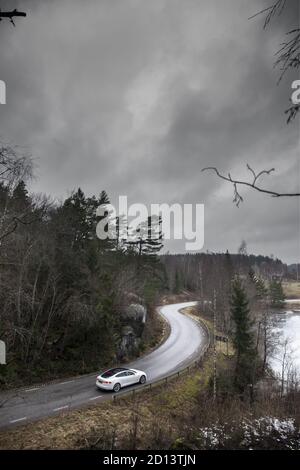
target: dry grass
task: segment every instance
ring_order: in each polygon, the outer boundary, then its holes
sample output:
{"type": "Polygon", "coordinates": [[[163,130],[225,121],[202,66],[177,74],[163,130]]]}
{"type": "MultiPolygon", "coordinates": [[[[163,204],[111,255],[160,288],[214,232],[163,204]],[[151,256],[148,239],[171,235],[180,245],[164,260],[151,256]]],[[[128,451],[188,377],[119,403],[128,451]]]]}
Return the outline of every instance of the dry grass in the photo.
{"type": "Polygon", "coordinates": [[[293,299],[300,299],[300,282],[294,281],[290,281],[286,282],[283,282],[283,287],[286,298],[293,299]]]}
{"type": "Polygon", "coordinates": [[[154,426],[157,430],[160,424],[165,426],[168,421],[171,433],[177,429],[177,424],[182,422],[183,416],[189,416],[192,408],[196,405],[195,401],[199,390],[200,372],[193,371],[174,380],[163,387],[159,387],[137,394],[135,398],[120,398],[115,403],[111,402],[84,408],[55,416],[9,430],[0,432],[0,449],[74,449],[94,444],[90,435],[106,435],[116,430],[116,437],[118,442],[122,442],[125,447],[131,432],[133,416],[137,408],[140,417],[139,432],[139,440],[148,440],[153,433],[154,426]]]}
{"type": "MultiPolygon", "coordinates": [[[[185,313],[198,322],[201,318],[201,323],[204,323],[207,327],[211,334],[213,333],[213,322],[204,317],[202,314],[200,316],[197,307],[188,307],[185,309],[185,313]]],[[[217,341],[216,344],[217,353],[219,353],[229,357],[234,355],[234,349],[231,341],[228,342],[228,343],[217,341]]],[[[219,330],[217,330],[215,335],[223,336],[223,332],[219,330]]]]}

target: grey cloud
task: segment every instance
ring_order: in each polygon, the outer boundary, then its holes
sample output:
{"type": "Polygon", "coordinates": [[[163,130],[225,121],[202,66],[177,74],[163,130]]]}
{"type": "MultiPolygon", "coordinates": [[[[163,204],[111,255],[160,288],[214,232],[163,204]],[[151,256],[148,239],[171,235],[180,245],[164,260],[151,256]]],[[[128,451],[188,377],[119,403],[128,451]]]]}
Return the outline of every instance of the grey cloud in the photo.
{"type": "MultiPolygon", "coordinates": [[[[278,173],[265,181],[272,188],[295,188],[299,183],[298,128],[296,123],[287,126],[283,112],[288,104],[293,76],[288,74],[277,87],[278,71],[273,69],[274,54],[290,24],[295,25],[299,2],[292,0],[290,8],[264,31],[261,18],[247,20],[249,16],[269,4],[268,0],[236,0],[220,1],[170,0],[151,2],[136,0],[87,0],[19,1],[15,6],[28,10],[28,17],[14,28],[8,24],[0,23],[0,77],[8,84],[8,104],[0,109],[1,138],[23,146],[38,159],[37,178],[32,185],[32,190],[45,191],[55,197],[62,197],[79,185],[89,194],[106,189],[114,202],[122,194],[127,194],[130,202],[204,202],[206,207],[206,236],[205,249],[236,249],[241,239],[245,238],[253,252],[272,253],[289,261],[299,260],[299,205],[298,201],[276,200],[246,191],[244,204],[239,210],[231,204],[232,190],[212,175],[200,173],[203,166],[216,165],[222,170],[243,176],[246,162],[258,169],[275,166],[278,173]]],[[[184,250],[184,244],[169,243],[167,249],[184,250]]],[[[7,0],[1,7],[12,6],[7,0]]]]}

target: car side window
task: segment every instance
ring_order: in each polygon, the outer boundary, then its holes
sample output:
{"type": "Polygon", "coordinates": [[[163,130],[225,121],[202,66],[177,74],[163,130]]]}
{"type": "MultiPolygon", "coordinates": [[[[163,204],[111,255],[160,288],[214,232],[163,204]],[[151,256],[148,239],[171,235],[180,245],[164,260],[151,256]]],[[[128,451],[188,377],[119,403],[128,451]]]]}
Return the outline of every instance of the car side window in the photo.
{"type": "Polygon", "coordinates": [[[130,371],[128,371],[127,374],[127,376],[135,375],[134,372],[130,371]]]}
{"type": "Polygon", "coordinates": [[[128,374],[125,372],[124,372],[117,374],[116,377],[124,377],[128,374]]]}

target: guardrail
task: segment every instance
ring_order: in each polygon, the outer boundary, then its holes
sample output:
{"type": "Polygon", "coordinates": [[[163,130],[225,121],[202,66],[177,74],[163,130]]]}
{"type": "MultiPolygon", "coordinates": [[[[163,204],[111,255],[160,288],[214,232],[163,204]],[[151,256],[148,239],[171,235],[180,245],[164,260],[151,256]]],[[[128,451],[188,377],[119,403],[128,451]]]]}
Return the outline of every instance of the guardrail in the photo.
{"type": "Polygon", "coordinates": [[[187,366],[177,371],[167,375],[159,378],[153,382],[147,383],[131,390],[122,391],[112,396],[112,400],[115,404],[119,400],[123,398],[134,397],[138,393],[140,393],[146,390],[151,390],[161,385],[166,384],[175,379],[189,372],[194,368],[200,367],[202,365],[205,358],[211,345],[211,334],[209,329],[205,323],[200,319],[198,320],[201,326],[205,332],[208,339],[208,341],[203,348],[200,353],[200,357],[193,361],[187,366]]]}

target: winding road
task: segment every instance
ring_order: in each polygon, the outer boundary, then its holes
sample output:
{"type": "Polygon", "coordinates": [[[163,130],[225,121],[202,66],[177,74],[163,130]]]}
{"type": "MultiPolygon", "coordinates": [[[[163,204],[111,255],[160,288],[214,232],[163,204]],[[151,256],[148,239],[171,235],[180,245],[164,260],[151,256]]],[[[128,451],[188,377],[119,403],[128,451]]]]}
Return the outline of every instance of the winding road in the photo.
{"type": "MultiPolygon", "coordinates": [[[[97,373],[60,381],[46,385],[38,385],[0,394],[0,428],[5,428],[35,420],[44,417],[53,415],[86,405],[112,399],[113,393],[96,390],[95,382],[97,373]]],[[[180,312],[183,308],[194,306],[197,302],[186,302],[184,303],[167,305],[158,308],[159,313],[169,322],[171,328],[169,337],[155,350],[147,355],[132,362],[125,366],[143,370],[147,373],[148,383],[152,383],[162,378],[170,375],[186,367],[202,355],[209,340],[206,333],[198,322],[180,312]]],[[[123,394],[141,385],[122,389],[119,395],[123,394]]]]}

